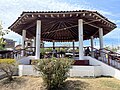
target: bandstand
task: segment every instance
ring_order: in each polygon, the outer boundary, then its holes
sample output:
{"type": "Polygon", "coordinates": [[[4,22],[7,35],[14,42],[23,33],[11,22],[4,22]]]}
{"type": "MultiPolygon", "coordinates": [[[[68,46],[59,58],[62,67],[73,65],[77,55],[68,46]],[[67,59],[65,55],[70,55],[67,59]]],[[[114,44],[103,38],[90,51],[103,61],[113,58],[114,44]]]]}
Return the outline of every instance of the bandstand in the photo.
{"type": "MultiPolygon", "coordinates": [[[[99,76],[111,76],[120,79],[120,58],[116,56],[119,54],[115,53],[108,53],[105,51],[111,52],[111,51],[104,49],[103,36],[115,29],[117,27],[114,23],[110,21],[105,17],[96,11],[78,10],[80,11],[38,11],[34,12],[29,11],[27,12],[23,12],[18,19],[8,28],[15,32],[21,35],[22,35],[22,50],[26,49],[25,44],[27,40],[28,42],[31,38],[33,41],[33,47],[35,47],[35,49],[33,49],[35,52],[34,58],[30,57],[34,59],[40,59],[40,54],[41,42],[45,41],[48,42],[53,42],[53,47],[55,47],[55,42],[73,42],[73,57],[74,55],[74,42],[79,42],[79,47],[78,45],[79,50],[78,59],[75,61],[81,61],[88,60],[90,64],[86,65],[75,65],[71,66],[74,68],[70,69],[69,76],[71,77],[78,76],[76,77],[90,76],[94,76],[92,77],[99,76]],[[92,57],[90,56],[84,56],[83,51],[83,41],[86,40],[90,39],[91,41],[91,52],[93,52],[94,47],[93,42],[94,38],[99,38],[100,48],[98,57],[94,57],[93,53],[91,53],[92,57]]],[[[37,75],[32,66],[33,65],[28,65],[22,64],[24,65],[19,65],[19,74],[20,76],[25,75],[37,75]]],[[[29,58],[25,56],[25,52],[23,50],[22,55],[22,60],[24,61],[28,61],[25,59],[29,59],[29,58]]]]}
{"type": "MultiPolygon", "coordinates": [[[[15,32],[21,35],[22,35],[22,49],[26,48],[25,47],[25,44],[26,38],[35,40],[33,45],[36,49],[35,50],[35,59],[39,59],[40,57],[40,43],[43,41],[54,42],[52,43],[59,42],[73,42],[73,48],[74,46],[74,42],[78,41],[79,43],[79,60],[84,60],[83,47],[83,40],[86,40],[91,39],[91,47],[94,47],[93,43],[93,39],[95,38],[99,38],[100,45],[100,49],[102,49],[104,44],[103,41],[103,36],[110,32],[111,31],[115,28],[116,28],[116,24],[113,23],[96,11],[78,10],[80,11],[50,11],[46,12],[42,11],[30,12],[23,12],[18,19],[8,28],[15,32]]],[[[22,54],[24,57],[24,52],[22,54]]]]}

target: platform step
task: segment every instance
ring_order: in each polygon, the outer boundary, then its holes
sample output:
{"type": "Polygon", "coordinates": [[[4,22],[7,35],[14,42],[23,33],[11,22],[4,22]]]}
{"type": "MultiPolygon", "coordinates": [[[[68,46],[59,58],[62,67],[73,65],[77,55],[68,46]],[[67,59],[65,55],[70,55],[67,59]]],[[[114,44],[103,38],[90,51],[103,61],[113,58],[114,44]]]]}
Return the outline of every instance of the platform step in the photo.
{"type": "Polygon", "coordinates": [[[75,60],[74,64],[72,65],[89,65],[89,60],[75,60]]]}

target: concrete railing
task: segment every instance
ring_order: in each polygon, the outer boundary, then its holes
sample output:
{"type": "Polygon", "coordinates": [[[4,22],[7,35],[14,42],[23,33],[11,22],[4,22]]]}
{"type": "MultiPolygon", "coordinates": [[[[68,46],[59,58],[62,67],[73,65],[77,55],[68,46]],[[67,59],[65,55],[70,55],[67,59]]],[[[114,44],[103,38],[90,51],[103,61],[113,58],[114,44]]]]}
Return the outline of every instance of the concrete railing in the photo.
{"type": "Polygon", "coordinates": [[[108,65],[109,64],[107,64],[103,62],[93,58],[89,56],[86,56],[83,58],[89,60],[91,66],[92,65],[100,65],[101,67],[101,71],[102,69],[101,75],[106,76],[111,76],[116,78],[120,80],[120,70],[108,65]]]}

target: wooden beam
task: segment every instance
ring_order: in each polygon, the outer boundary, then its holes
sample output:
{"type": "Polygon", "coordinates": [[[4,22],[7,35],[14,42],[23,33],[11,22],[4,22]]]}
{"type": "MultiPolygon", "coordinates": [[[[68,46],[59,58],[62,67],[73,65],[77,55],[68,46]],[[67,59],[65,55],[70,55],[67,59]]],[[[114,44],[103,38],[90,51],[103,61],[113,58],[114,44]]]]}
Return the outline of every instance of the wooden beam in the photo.
{"type": "Polygon", "coordinates": [[[72,17],[72,14],[68,15],[71,17],[72,17]]]}
{"type": "Polygon", "coordinates": [[[43,16],[47,17],[49,16],[45,15],[43,16]]]}
{"type": "Polygon", "coordinates": [[[85,16],[87,14],[83,13],[82,16],[85,16]]]}
{"type": "Polygon", "coordinates": [[[85,23],[91,26],[96,28],[100,28],[100,27],[93,25],[84,21],[85,23]]]}
{"type": "Polygon", "coordinates": [[[79,14],[77,12],[76,16],[77,18],[79,14]]]}
{"type": "Polygon", "coordinates": [[[57,17],[60,17],[58,13],[57,17]]]}
{"type": "Polygon", "coordinates": [[[64,17],[67,15],[63,14],[63,18],[64,17]]]}
{"type": "Polygon", "coordinates": [[[33,18],[34,16],[32,13],[31,17],[33,18]]]}
{"type": "Polygon", "coordinates": [[[54,17],[52,13],[51,16],[52,17],[54,17]]]}
{"type": "Polygon", "coordinates": [[[83,23],[85,24],[88,24],[98,21],[102,20],[100,19],[96,19],[98,20],[94,20],[87,22],[83,23]]]}
{"type": "Polygon", "coordinates": [[[23,29],[27,30],[28,29],[34,27],[36,24],[36,22],[32,22],[32,23],[24,26],[23,29]]]}
{"type": "Polygon", "coordinates": [[[38,16],[39,17],[41,17],[40,13],[38,16]]]}
{"type": "Polygon", "coordinates": [[[114,24],[111,24],[111,22],[107,20],[105,20],[107,19],[102,17],[96,13],[92,13],[97,16],[104,21],[112,25],[114,24]]]}

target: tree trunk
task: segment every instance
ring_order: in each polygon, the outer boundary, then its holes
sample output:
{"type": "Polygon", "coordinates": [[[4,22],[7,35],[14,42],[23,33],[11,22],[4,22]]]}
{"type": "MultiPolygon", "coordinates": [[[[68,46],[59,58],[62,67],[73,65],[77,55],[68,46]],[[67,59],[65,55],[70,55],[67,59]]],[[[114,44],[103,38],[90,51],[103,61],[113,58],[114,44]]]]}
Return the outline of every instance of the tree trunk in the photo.
{"type": "Polygon", "coordinates": [[[12,75],[9,75],[8,78],[9,81],[12,81],[13,80],[12,75]]]}

